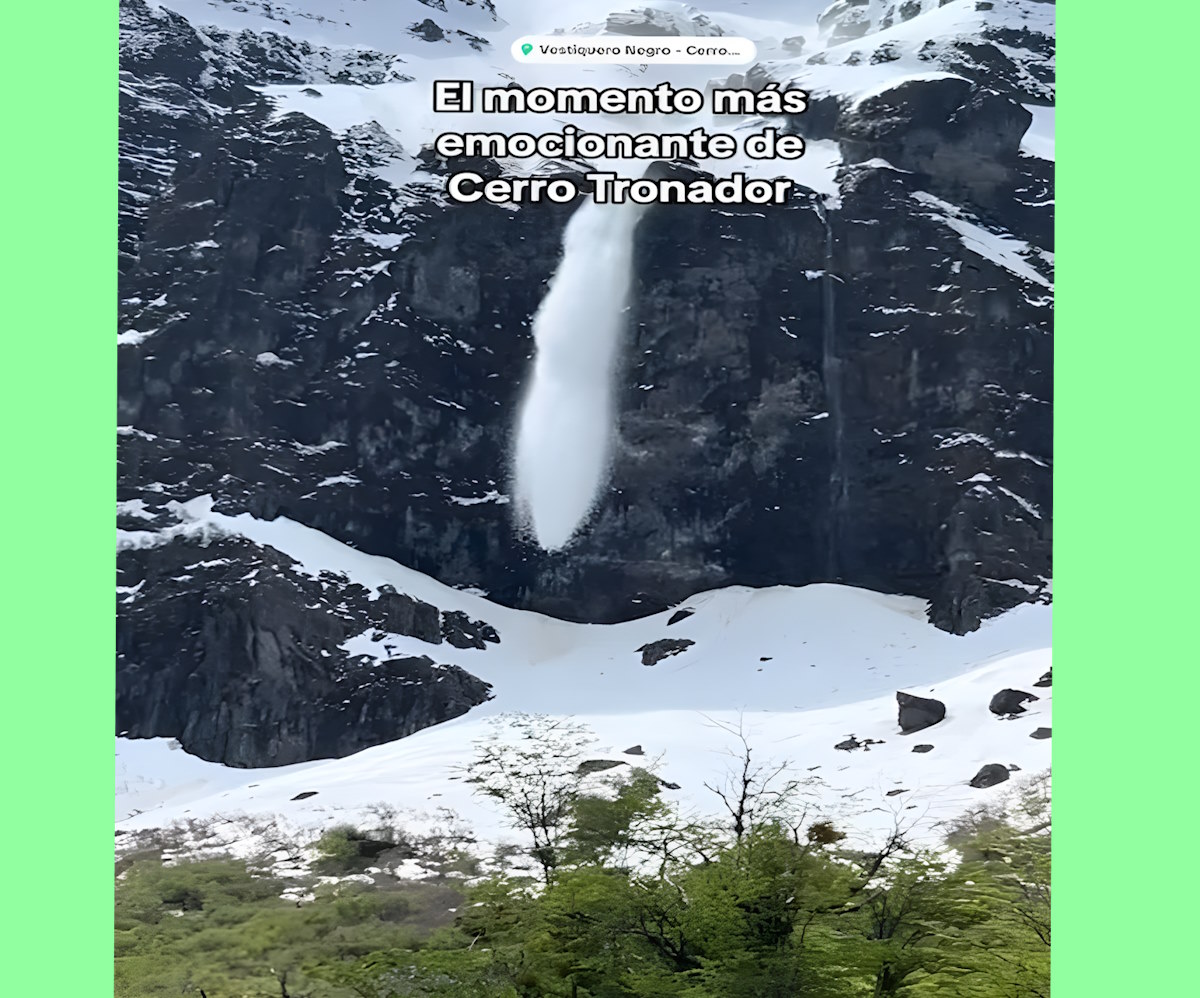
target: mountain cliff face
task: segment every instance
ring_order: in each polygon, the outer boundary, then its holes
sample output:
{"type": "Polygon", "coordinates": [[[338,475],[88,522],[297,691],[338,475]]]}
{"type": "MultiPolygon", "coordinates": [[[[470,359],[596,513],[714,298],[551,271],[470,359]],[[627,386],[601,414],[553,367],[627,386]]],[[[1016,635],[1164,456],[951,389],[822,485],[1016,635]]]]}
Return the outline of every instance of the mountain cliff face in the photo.
{"type": "MultiPolygon", "coordinates": [[[[207,495],[219,513],[291,520],[499,603],[580,621],[613,622],[664,609],[706,588],[835,582],[929,598],[933,623],[956,634],[1043,592],[1051,571],[1053,162],[1030,153],[1031,126],[1053,100],[1053,6],[1028,1],[833,5],[820,23],[829,45],[762,61],[733,80],[753,87],[781,81],[811,90],[812,110],[785,124],[839,154],[824,190],[803,187],[783,206],[651,206],[637,230],[628,341],[616,387],[617,437],[608,484],[579,535],[564,551],[545,553],[513,524],[509,465],[515,416],[533,348],[529,325],[558,261],[570,205],[447,204],[442,163],[366,114],[345,114],[347,98],[371,92],[425,104],[428,51],[504,65],[508,43],[488,40],[509,13],[465,0],[375,6],[396,30],[371,33],[372,45],[339,41],[316,0],[281,6],[122,1],[119,463],[118,729],[136,736],[174,736],[200,756],[246,767],[345,754],[459,714],[489,695],[485,684],[437,661],[437,643],[463,631],[436,607],[298,573],[270,547],[188,528],[179,504],[207,495]],[[428,656],[403,654],[363,673],[344,641],[368,626],[428,643],[428,656]]],[[[610,32],[653,33],[657,15],[593,18],[610,32]]],[[[467,621],[467,631],[485,643],[486,621],[467,621]]]]}

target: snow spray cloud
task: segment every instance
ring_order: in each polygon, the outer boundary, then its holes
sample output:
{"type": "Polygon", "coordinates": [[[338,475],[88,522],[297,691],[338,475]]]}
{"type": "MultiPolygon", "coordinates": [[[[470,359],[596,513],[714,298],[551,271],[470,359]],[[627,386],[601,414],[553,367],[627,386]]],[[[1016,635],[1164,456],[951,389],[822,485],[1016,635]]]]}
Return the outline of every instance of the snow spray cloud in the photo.
{"type": "Polygon", "coordinates": [[[528,523],[541,547],[552,552],[566,545],[591,510],[608,472],[612,431],[612,381],[626,320],[626,308],[632,275],[633,232],[645,208],[636,204],[597,204],[589,199],[578,208],[565,229],[562,258],[533,322],[536,351],[531,380],[520,408],[514,461],[517,514],[528,523]]]}

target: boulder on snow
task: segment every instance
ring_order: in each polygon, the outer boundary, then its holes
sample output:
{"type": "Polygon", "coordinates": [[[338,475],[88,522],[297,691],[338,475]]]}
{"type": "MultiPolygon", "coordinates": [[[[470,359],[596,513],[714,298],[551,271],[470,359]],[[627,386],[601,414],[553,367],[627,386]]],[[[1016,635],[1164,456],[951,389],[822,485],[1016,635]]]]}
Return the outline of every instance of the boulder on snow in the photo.
{"type": "Polygon", "coordinates": [[[912,751],[915,753],[926,753],[932,751],[935,747],[931,744],[920,744],[913,747],[912,751]]]}
{"type": "Polygon", "coordinates": [[[623,754],[634,755],[640,756],[644,754],[643,748],[639,743],[624,750],[623,754]]]}
{"type": "Polygon", "coordinates": [[[622,765],[629,765],[626,762],[620,761],[596,759],[582,761],[577,767],[576,772],[580,775],[588,775],[612,769],[622,765]]]}
{"type": "Polygon", "coordinates": [[[1051,727],[1039,727],[1029,735],[1030,737],[1035,739],[1042,740],[1051,738],[1051,727]]]}
{"type": "Polygon", "coordinates": [[[693,615],[694,611],[689,609],[682,609],[675,611],[667,621],[667,626],[673,625],[693,615]]]}
{"type": "Polygon", "coordinates": [[[1052,669],[1044,673],[1042,677],[1032,685],[1036,687],[1050,687],[1052,684],[1052,669]]]}
{"type": "Polygon", "coordinates": [[[318,791],[307,791],[299,793],[289,800],[296,801],[304,800],[316,795],[317,795],[318,791]]]}
{"type": "Polygon", "coordinates": [[[896,692],[898,706],[898,722],[903,733],[909,733],[929,727],[943,720],[946,714],[945,704],[938,700],[916,696],[902,692],[896,692]]]}
{"type": "Polygon", "coordinates": [[[969,785],[974,788],[982,789],[991,787],[1008,780],[1010,776],[1008,768],[1000,764],[987,764],[982,767],[972,779],[969,785]]]}
{"type": "Polygon", "coordinates": [[[1022,713],[1026,709],[1022,706],[1025,702],[1038,701],[1038,697],[1027,692],[1011,689],[1004,689],[993,696],[989,704],[989,709],[992,713],[1002,716],[1007,716],[1022,713]]]}
{"type": "Polygon", "coordinates": [[[642,653],[642,664],[646,666],[652,666],[669,656],[681,653],[696,642],[689,639],[661,639],[642,646],[636,650],[642,653]]]}
{"type": "Polygon", "coordinates": [[[867,738],[860,741],[852,734],[845,740],[835,745],[835,749],[847,751],[852,751],[860,748],[865,751],[869,751],[869,747],[874,744],[884,744],[882,740],[867,738]]]}

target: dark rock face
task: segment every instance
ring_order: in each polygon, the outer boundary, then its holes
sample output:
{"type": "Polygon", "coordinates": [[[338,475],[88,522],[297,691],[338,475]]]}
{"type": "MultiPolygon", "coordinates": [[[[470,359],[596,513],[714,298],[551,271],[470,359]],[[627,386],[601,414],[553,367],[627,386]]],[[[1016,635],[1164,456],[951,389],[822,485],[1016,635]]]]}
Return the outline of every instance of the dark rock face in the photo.
{"type": "Polygon", "coordinates": [[[1031,733],[1030,737],[1035,739],[1042,740],[1051,738],[1051,727],[1040,727],[1031,733]]]}
{"type": "MultiPolygon", "coordinates": [[[[1019,74],[1006,52],[1043,45],[1038,39],[981,40],[981,51],[932,52],[932,67],[959,59],[966,80],[906,84],[858,106],[820,97],[796,127],[843,146],[837,207],[800,188],[789,204],[767,207],[655,205],[640,224],[612,474],[593,516],[567,550],[546,554],[513,529],[507,492],[511,428],[532,351],[529,324],[557,262],[571,205],[446,205],[435,166],[424,184],[399,192],[374,170],[399,148],[379,126],[363,124],[338,135],[302,113],[276,117],[257,84],[403,81],[397,60],[383,52],[328,50],[276,36],[196,30],[182,17],[136,0],[122,0],[119,423],[119,497],[159,515],[167,502],[210,493],[219,512],[296,520],[344,543],[510,605],[592,622],[619,621],[680,604],[701,589],[833,581],[929,598],[933,623],[958,634],[1025,600],[1050,572],[1051,300],[1042,282],[971,250],[959,231],[965,224],[1031,244],[1028,267],[1048,280],[1053,238],[1052,165],[1017,153],[1037,72],[1019,74]],[[876,156],[910,173],[870,164],[876,156]]],[[[455,715],[487,695],[479,681],[413,657],[380,669],[359,703],[298,651],[319,645],[331,655],[347,636],[280,579],[216,605],[170,581],[185,556],[171,542],[122,556],[122,586],[142,586],[138,601],[119,606],[127,643],[118,662],[121,730],[177,736],[191,752],[249,766],[344,752],[455,715]],[[247,684],[283,690],[260,709],[247,684]],[[238,670],[214,657],[237,646],[238,670]]],[[[493,643],[486,624],[392,602],[386,631],[476,649],[493,643]]],[[[226,543],[231,580],[274,553],[226,543]]],[[[426,4],[434,27],[445,3],[426,4]]]]}
{"type": "Polygon", "coordinates": [[[652,666],[670,656],[681,653],[696,642],[689,639],[661,639],[642,646],[636,650],[642,654],[642,664],[646,666],[652,666]]]}
{"type": "Polygon", "coordinates": [[[1044,688],[1052,686],[1052,670],[1049,670],[1040,677],[1041,678],[1032,685],[1037,688],[1044,688]]]}
{"type": "Polygon", "coordinates": [[[924,698],[897,691],[896,697],[898,704],[898,722],[902,732],[909,733],[924,729],[940,722],[946,715],[945,703],[932,698],[924,698]]]}
{"type": "Polygon", "coordinates": [[[1009,768],[1000,764],[987,764],[980,769],[970,782],[971,787],[981,789],[992,787],[1006,781],[1010,778],[1009,768]]]}
{"type": "Polygon", "coordinates": [[[693,615],[694,611],[687,609],[682,609],[673,613],[667,622],[668,627],[675,624],[693,615]]]}
{"type": "Polygon", "coordinates": [[[1007,96],[980,88],[966,79],[948,78],[907,82],[867,99],[843,120],[844,147],[855,160],[865,161],[875,157],[886,158],[899,168],[938,177],[941,188],[959,200],[990,201],[996,196],[995,186],[1005,187],[1016,163],[1018,146],[1033,117],[1030,112],[1007,96]]]}
{"type": "Polygon", "coordinates": [[[930,744],[921,744],[913,747],[912,752],[923,754],[933,750],[934,746],[930,744]]]}
{"type": "Polygon", "coordinates": [[[1009,716],[1025,712],[1024,702],[1038,701],[1038,697],[1027,692],[1010,689],[1004,689],[993,696],[989,704],[989,709],[992,713],[1002,716],[1009,716]]]}
{"type": "Polygon", "coordinates": [[[117,731],[136,737],[176,737],[191,754],[233,766],[260,767],[346,755],[460,715],[489,697],[489,686],[455,666],[438,666],[433,658],[442,639],[442,619],[437,608],[401,594],[380,593],[375,599],[364,589],[328,575],[315,579],[298,572],[292,560],[273,550],[233,538],[190,540],[181,538],[161,547],[123,550],[117,559],[121,586],[117,635],[117,731]],[[429,643],[430,656],[392,656],[388,643],[402,636],[429,643]],[[341,644],[364,632],[376,636],[377,657],[349,654],[341,644]]]}

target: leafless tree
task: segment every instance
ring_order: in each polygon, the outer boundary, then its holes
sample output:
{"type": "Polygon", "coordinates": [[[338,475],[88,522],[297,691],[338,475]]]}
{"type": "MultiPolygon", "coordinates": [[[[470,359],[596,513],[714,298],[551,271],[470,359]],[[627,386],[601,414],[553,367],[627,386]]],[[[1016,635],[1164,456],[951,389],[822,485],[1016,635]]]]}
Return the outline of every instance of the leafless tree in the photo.
{"type": "Polygon", "coordinates": [[[704,784],[705,788],[717,796],[728,815],[735,842],[740,845],[744,838],[763,822],[777,821],[790,828],[798,843],[800,828],[808,817],[810,808],[803,802],[807,791],[822,782],[816,777],[794,778],[787,775],[792,766],[789,760],[759,762],[746,734],[740,717],[736,726],[709,718],[711,724],[735,738],[739,746],[729,752],[736,762],[727,772],[723,781],[704,784]]]}
{"type": "Polygon", "coordinates": [[[567,829],[573,805],[580,794],[579,764],[583,761],[584,749],[596,740],[586,726],[570,719],[528,714],[511,714],[495,718],[490,734],[476,742],[476,753],[471,763],[463,769],[463,778],[476,784],[476,792],[496,800],[506,813],[513,826],[528,833],[532,841],[531,855],[541,867],[544,880],[550,883],[558,863],[561,841],[567,829]]]}

